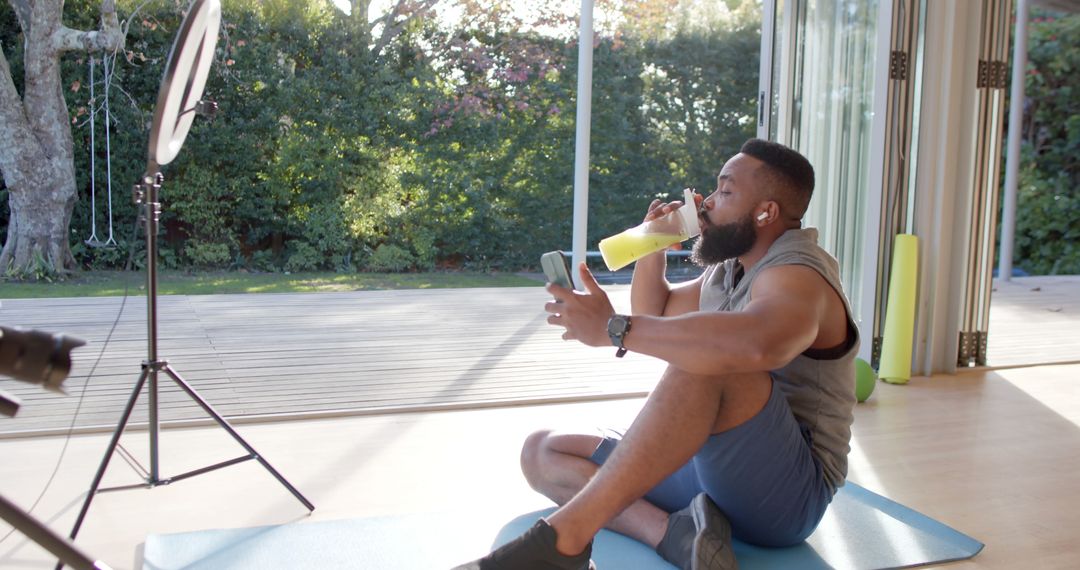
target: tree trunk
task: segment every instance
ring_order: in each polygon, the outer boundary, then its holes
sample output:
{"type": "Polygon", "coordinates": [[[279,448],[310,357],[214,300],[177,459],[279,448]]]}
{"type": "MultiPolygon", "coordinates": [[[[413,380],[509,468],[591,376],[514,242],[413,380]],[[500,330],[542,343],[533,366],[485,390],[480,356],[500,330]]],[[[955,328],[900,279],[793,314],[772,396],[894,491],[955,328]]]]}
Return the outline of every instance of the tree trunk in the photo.
{"type": "Polygon", "coordinates": [[[21,100],[15,88],[5,55],[0,51],[0,139],[9,141],[0,148],[0,166],[9,194],[10,218],[7,238],[0,256],[0,271],[15,275],[37,275],[44,271],[64,273],[74,269],[76,265],[69,246],[69,225],[76,198],[72,133],[60,73],[60,56],[64,51],[114,49],[124,44],[112,0],[104,0],[102,7],[102,32],[79,32],[62,26],[63,0],[13,1],[24,36],[25,90],[21,100]]]}
{"type": "Polygon", "coordinates": [[[70,154],[35,162],[33,171],[14,185],[8,183],[11,217],[8,224],[8,235],[0,259],[0,265],[11,274],[32,276],[44,273],[66,273],[75,268],[75,262],[69,244],[69,224],[76,197],[72,158],[70,154]],[[44,170],[35,170],[44,166],[44,170]]]}

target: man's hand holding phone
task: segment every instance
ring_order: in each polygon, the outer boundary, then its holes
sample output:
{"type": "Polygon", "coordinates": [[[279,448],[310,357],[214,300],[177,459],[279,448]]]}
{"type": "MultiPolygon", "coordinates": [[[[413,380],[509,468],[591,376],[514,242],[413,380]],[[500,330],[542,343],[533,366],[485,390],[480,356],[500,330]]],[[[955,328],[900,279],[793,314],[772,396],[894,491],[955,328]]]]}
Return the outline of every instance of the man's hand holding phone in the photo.
{"type": "Polygon", "coordinates": [[[545,310],[550,314],[546,322],[566,329],[562,336],[563,340],[577,340],[589,346],[605,346],[611,344],[607,332],[607,322],[615,312],[607,295],[599,285],[583,262],[579,268],[580,282],[585,286],[585,291],[581,292],[574,291],[570,280],[569,265],[564,254],[560,252],[550,252],[541,257],[545,273],[550,284],[547,289],[556,298],[545,305],[545,310]]]}
{"type": "Polygon", "coordinates": [[[541,265],[548,282],[572,290],[574,287],[570,274],[569,262],[565,253],[561,251],[553,251],[545,253],[541,257],[541,265]]]}

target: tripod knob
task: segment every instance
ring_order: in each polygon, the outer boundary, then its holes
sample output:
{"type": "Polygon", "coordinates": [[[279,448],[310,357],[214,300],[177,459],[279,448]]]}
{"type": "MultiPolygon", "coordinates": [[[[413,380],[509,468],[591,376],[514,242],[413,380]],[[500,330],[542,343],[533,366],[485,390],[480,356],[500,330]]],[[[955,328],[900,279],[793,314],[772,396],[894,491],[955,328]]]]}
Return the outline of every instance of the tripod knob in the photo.
{"type": "Polygon", "coordinates": [[[211,120],[215,118],[219,109],[217,102],[209,100],[199,100],[196,104],[194,109],[197,114],[211,120]]]}
{"type": "Polygon", "coordinates": [[[148,198],[152,200],[155,199],[164,179],[162,173],[158,172],[153,174],[144,174],[139,183],[135,184],[132,191],[133,203],[140,205],[146,202],[148,198]]]}
{"type": "Polygon", "coordinates": [[[141,225],[145,224],[147,220],[147,215],[152,216],[152,221],[157,222],[159,221],[162,210],[160,202],[153,202],[149,203],[142,201],[135,202],[144,207],[139,210],[138,223],[141,225]]]}

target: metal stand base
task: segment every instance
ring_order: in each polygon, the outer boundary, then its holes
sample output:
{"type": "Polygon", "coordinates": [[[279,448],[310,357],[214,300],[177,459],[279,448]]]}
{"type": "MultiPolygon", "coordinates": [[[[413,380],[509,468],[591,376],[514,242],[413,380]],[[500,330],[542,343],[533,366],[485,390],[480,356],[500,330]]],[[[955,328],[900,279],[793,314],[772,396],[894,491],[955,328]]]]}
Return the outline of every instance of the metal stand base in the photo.
{"type": "MultiPolygon", "coordinates": [[[[71,540],[75,539],[87,514],[94,496],[100,492],[141,488],[150,488],[171,483],[250,460],[256,460],[311,512],[315,506],[291,484],[248,443],[238,434],[231,424],[165,361],[145,362],[142,366],[142,372],[124,409],[120,420],[92,482],[91,486],[70,534],[71,540]],[[239,443],[249,453],[245,455],[170,477],[160,478],[157,471],[156,418],[151,423],[151,470],[145,473],[145,483],[100,489],[102,480],[137,401],[147,380],[151,379],[152,384],[156,383],[156,373],[162,371],[177,384],[194,401],[239,443]]],[[[62,568],[63,562],[55,568],[62,568]]]]}
{"type": "MultiPolygon", "coordinates": [[[[83,523],[92,501],[98,492],[138,488],[153,488],[250,460],[255,459],[283,485],[311,512],[315,507],[234,430],[228,421],[194,390],[167,362],[158,357],[157,311],[157,235],[161,205],[158,201],[158,192],[163,179],[155,164],[151,163],[150,168],[133,190],[134,202],[142,206],[141,219],[145,226],[147,257],[147,301],[148,357],[142,364],[142,371],[123,412],[70,535],[74,540],[83,523]],[[238,442],[249,454],[166,478],[159,477],[159,460],[158,439],[159,432],[157,376],[162,371],[238,442]],[[148,471],[140,466],[145,483],[101,489],[100,485],[113,454],[117,451],[119,441],[143,388],[147,384],[149,411],[149,449],[150,467],[148,471]]],[[[63,568],[62,560],[55,569],[63,568]]]]}

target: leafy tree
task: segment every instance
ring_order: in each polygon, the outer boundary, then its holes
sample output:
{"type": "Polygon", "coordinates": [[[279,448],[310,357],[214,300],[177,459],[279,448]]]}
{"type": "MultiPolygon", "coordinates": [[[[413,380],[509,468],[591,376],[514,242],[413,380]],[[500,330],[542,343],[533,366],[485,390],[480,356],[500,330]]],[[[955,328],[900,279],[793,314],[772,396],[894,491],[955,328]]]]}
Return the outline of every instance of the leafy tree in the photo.
{"type": "MultiPolygon", "coordinates": [[[[223,28],[206,94],[222,108],[214,122],[197,120],[183,151],[165,171],[162,258],[171,267],[246,267],[261,270],[409,270],[434,267],[515,268],[534,265],[543,250],[570,247],[577,69],[577,16],[550,2],[515,3],[450,0],[391,3],[384,14],[372,15],[368,2],[353,1],[351,14],[339,11],[326,0],[233,0],[223,4],[223,28]]],[[[699,1],[638,0],[627,4],[608,2],[599,15],[595,42],[589,244],[638,221],[651,198],[676,195],[684,185],[707,189],[720,163],[744,138],[753,112],[756,66],[729,66],[725,61],[744,61],[757,51],[756,29],[743,13],[752,2],[703,3],[699,1]]],[[[146,129],[168,50],[182,15],[175,0],[150,0],[129,23],[126,49],[118,53],[111,85],[114,186],[127,188],[145,165],[146,129]]],[[[65,91],[74,117],[77,201],[72,219],[73,238],[90,232],[89,157],[96,156],[99,222],[102,217],[104,149],[89,149],[89,109],[100,109],[103,90],[99,80],[94,103],[85,89],[65,91]]],[[[77,242],[73,252],[84,265],[100,267],[122,264],[121,249],[92,249],[77,242]]],[[[118,227],[128,228],[136,215],[128,200],[116,199],[118,227]]],[[[64,74],[85,79],[87,59],[67,58],[64,74]]],[[[92,0],[76,0],[69,7],[90,6],[92,0]]],[[[0,21],[0,42],[11,28],[0,21]]]]}
{"type": "Polygon", "coordinates": [[[61,76],[61,56],[67,52],[116,52],[123,45],[124,39],[113,0],[103,0],[100,5],[101,29],[93,32],[77,31],[62,24],[63,0],[11,0],[10,4],[21,31],[23,48],[20,52],[24,79],[20,91],[15,83],[6,54],[9,47],[0,45],[0,139],[7,141],[0,148],[0,165],[8,195],[10,217],[7,226],[7,238],[0,256],[0,269],[15,274],[41,271],[62,273],[72,269],[75,263],[70,248],[69,224],[76,197],[76,190],[71,123],[61,76]]]}

